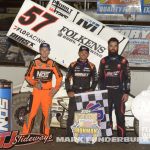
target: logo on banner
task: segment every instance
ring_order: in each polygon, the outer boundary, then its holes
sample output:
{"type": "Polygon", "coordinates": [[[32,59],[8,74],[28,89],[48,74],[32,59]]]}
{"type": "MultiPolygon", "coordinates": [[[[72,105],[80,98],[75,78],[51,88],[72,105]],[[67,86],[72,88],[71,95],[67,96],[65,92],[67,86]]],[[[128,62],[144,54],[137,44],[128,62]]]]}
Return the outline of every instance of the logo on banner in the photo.
{"type": "Polygon", "coordinates": [[[97,23],[96,23],[93,21],[81,18],[76,22],[76,24],[81,26],[86,29],[89,29],[89,31],[94,32],[100,25],[97,23]]]}
{"type": "Polygon", "coordinates": [[[35,44],[28,40],[27,40],[20,36],[14,33],[11,33],[10,38],[11,38],[20,43],[27,46],[28,47],[32,48],[35,44]]]}
{"type": "Polygon", "coordinates": [[[11,148],[15,146],[26,145],[30,144],[34,144],[43,141],[41,142],[45,143],[53,141],[52,138],[52,136],[47,136],[40,134],[33,134],[23,135],[19,135],[19,131],[14,131],[10,132],[4,132],[0,133],[0,149],[6,149],[11,148]]]}
{"type": "Polygon", "coordinates": [[[104,114],[103,110],[100,109],[102,108],[101,106],[98,102],[97,104],[90,103],[86,106],[86,109],[93,111],[91,112],[96,112],[97,113],[97,117],[99,122],[104,119],[104,114]]]}
{"type": "Polygon", "coordinates": [[[31,33],[29,32],[31,31],[27,31],[16,25],[14,25],[13,30],[14,30],[19,34],[13,33],[12,32],[9,36],[9,37],[22,44],[30,48],[32,48],[38,43],[40,44],[45,42],[44,40],[36,36],[36,32],[37,32],[43,28],[47,25],[51,24],[57,21],[58,18],[54,16],[49,13],[45,12],[46,11],[38,7],[34,6],[29,9],[23,14],[18,17],[18,23],[23,26],[27,26],[32,24],[32,26],[30,30],[35,33],[35,35],[31,33]],[[44,20],[38,23],[36,23],[39,18],[45,19],[44,20]],[[31,42],[33,41],[37,43],[35,43],[31,42]]]}
{"type": "Polygon", "coordinates": [[[87,110],[82,110],[82,112],[80,113],[75,113],[75,121],[73,125],[71,127],[73,133],[74,139],[75,142],[77,143],[90,144],[94,144],[97,140],[97,138],[100,134],[100,128],[97,123],[97,114],[95,113],[91,113],[91,111],[87,110]]]}
{"type": "Polygon", "coordinates": [[[70,42],[71,42],[75,44],[77,43],[79,46],[82,45],[86,46],[86,47],[90,48],[90,52],[100,57],[102,57],[102,53],[107,49],[105,47],[93,41],[82,35],[81,35],[78,33],[72,30],[67,27],[63,26],[63,28],[59,30],[58,35],[59,36],[70,42]]]}
{"type": "Polygon", "coordinates": [[[74,11],[70,8],[64,5],[62,5],[64,4],[59,1],[55,0],[53,0],[52,3],[50,10],[53,12],[54,12],[58,15],[63,17],[67,19],[71,14],[71,12],[74,11]]]}
{"type": "Polygon", "coordinates": [[[3,132],[1,131],[5,132],[3,131],[8,131],[8,99],[6,99],[0,98],[0,131],[3,132]]]}

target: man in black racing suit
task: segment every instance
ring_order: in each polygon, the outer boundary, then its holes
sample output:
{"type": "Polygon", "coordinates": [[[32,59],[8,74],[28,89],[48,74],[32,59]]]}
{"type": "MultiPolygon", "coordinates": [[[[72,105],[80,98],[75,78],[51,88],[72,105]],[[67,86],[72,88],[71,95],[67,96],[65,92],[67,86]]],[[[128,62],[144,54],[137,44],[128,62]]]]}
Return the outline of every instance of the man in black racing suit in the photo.
{"type": "Polygon", "coordinates": [[[117,135],[120,137],[124,137],[126,136],[125,125],[125,115],[124,117],[125,111],[125,103],[128,99],[128,95],[130,91],[130,71],[128,61],[123,57],[119,55],[118,54],[119,41],[115,38],[111,38],[108,42],[108,52],[109,52],[108,56],[103,58],[100,63],[98,74],[98,85],[100,90],[104,90],[107,89],[108,91],[108,97],[109,111],[110,123],[112,127],[112,112],[113,106],[114,104],[116,118],[117,126],[117,135]]]}
{"type": "Polygon", "coordinates": [[[65,87],[69,98],[70,98],[69,102],[68,111],[67,130],[67,135],[68,137],[72,137],[73,135],[70,126],[73,125],[75,111],[77,111],[76,104],[74,96],[74,94],[79,93],[81,93],[89,91],[94,91],[96,87],[98,78],[97,77],[97,73],[96,68],[94,64],[88,61],[89,51],[89,50],[87,47],[83,46],[81,46],[79,50],[79,59],[77,59],[77,61],[71,63],[68,69],[68,70],[65,81],[65,87]],[[71,85],[71,81],[73,82],[71,85]]]}

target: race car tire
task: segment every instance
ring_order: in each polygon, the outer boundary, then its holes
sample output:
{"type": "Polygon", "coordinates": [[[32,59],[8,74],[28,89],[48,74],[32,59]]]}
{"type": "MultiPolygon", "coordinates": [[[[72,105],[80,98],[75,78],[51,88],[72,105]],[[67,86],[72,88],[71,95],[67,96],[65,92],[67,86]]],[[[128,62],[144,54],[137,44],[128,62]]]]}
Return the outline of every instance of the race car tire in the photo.
{"type": "MultiPolygon", "coordinates": [[[[30,92],[26,92],[24,93],[20,93],[13,96],[12,103],[12,130],[17,130],[21,132],[22,130],[23,123],[19,121],[18,116],[18,112],[19,114],[22,110],[22,114],[23,113],[27,114],[25,116],[26,119],[27,117],[29,112],[25,112],[26,110],[27,103],[29,96],[30,98],[31,93],[30,92]]],[[[40,126],[42,113],[41,109],[40,109],[37,114],[36,116],[33,124],[32,133],[39,133],[40,131],[40,126]]]]}

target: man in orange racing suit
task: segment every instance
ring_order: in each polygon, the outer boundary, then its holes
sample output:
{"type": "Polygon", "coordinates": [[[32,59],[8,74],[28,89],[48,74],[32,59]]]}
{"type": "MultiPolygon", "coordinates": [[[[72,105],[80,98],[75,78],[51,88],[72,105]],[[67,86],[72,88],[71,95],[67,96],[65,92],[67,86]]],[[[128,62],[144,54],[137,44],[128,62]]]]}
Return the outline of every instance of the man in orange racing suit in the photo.
{"type": "Polygon", "coordinates": [[[25,78],[28,83],[33,86],[33,90],[32,94],[33,96],[33,100],[30,113],[28,119],[28,123],[25,122],[23,126],[23,130],[22,134],[27,134],[30,132],[31,132],[32,123],[37,113],[39,106],[41,105],[43,115],[44,119],[43,124],[43,133],[46,135],[50,135],[49,118],[49,109],[51,108],[52,104],[52,99],[53,97],[59,89],[61,85],[62,79],[62,75],[60,71],[52,60],[48,58],[48,56],[50,52],[50,45],[46,43],[42,43],[40,46],[40,58],[38,58],[32,61],[26,73],[25,78]],[[52,77],[54,73],[56,77],[56,84],[54,89],[52,86],[52,77]]]}

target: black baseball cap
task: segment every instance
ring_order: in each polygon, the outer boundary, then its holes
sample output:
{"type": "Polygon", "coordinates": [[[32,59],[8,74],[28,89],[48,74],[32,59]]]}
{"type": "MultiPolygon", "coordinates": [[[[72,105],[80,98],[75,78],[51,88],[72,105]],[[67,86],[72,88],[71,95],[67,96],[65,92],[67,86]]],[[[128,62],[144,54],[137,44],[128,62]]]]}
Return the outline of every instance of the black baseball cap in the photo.
{"type": "Polygon", "coordinates": [[[40,46],[40,48],[44,48],[43,47],[50,49],[48,50],[51,50],[50,45],[47,43],[41,43],[40,46]]]}
{"type": "Polygon", "coordinates": [[[85,46],[81,46],[79,49],[79,53],[80,52],[84,50],[88,52],[89,54],[89,48],[85,46]]]}

